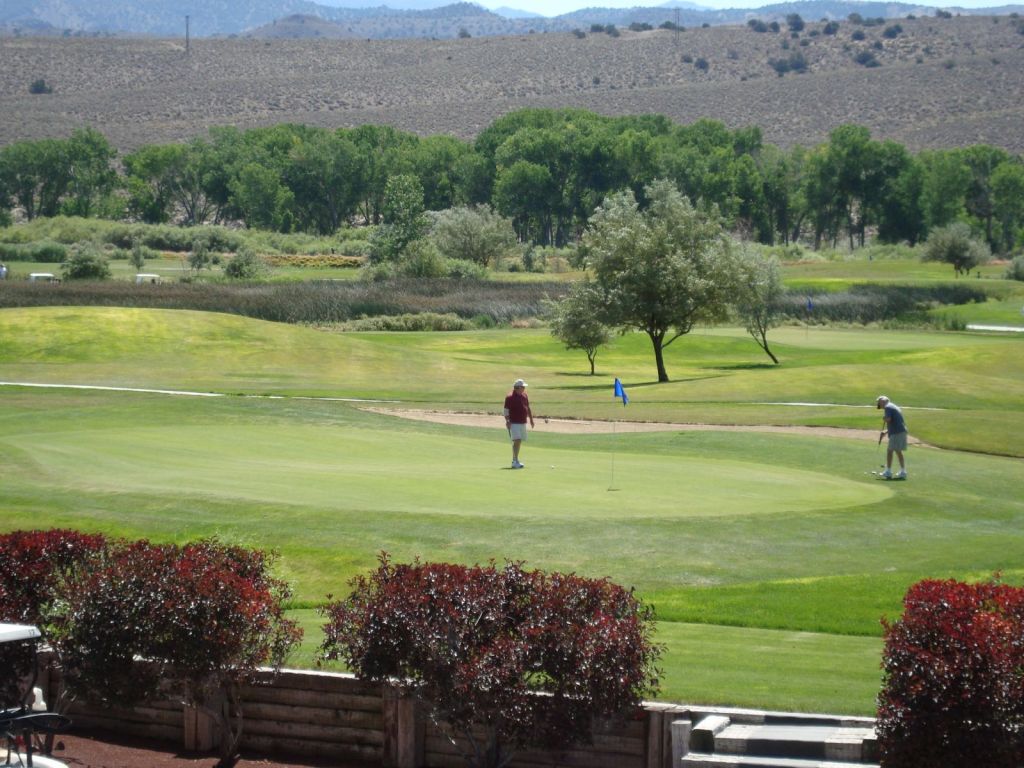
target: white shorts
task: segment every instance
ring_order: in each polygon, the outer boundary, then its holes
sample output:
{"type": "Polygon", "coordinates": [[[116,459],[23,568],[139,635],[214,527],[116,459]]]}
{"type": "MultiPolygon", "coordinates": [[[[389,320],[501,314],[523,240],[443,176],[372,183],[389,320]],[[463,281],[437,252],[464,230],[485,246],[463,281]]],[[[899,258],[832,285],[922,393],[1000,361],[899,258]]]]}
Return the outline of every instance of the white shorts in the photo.
{"type": "Polygon", "coordinates": [[[525,441],[527,437],[527,423],[512,423],[509,427],[510,436],[512,440],[518,440],[525,441]]]}
{"type": "Polygon", "coordinates": [[[908,447],[908,433],[906,431],[888,435],[888,449],[896,451],[905,451],[908,447]]]}

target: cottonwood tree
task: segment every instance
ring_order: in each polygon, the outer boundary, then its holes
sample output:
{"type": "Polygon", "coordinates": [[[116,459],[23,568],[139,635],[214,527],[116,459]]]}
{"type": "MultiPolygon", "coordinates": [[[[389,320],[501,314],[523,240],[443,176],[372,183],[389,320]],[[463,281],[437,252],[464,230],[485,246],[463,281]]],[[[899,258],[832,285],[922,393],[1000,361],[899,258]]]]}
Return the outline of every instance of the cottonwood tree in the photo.
{"type": "Polygon", "coordinates": [[[778,365],[779,360],[769,347],[767,336],[768,331],[777,324],[782,313],[779,301],[785,291],[778,263],[772,258],[765,258],[751,252],[744,255],[740,261],[739,282],[735,307],[748,332],[761,349],[778,365]]]}
{"type": "Polygon", "coordinates": [[[585,352],[590,365],[590,374],[595,375],[595,360],[598,349],[608,343],[610,336],[608,328],[599,319],[595,310],[601,300],[600,293],[591,282],[582,282],[574,285],[561,301],[552,303],[552,312],[550,320],[551,335],[564,343],[566,350],[579,349],[585,352]]]}
{"type": "Polygon", "coordinates": [[[392,177],[386,182],[383,207],[383,222],[372,236],[370,258],[375,263],[400,261],[411,244],[424,236],[429,228],[429,222],[424,213],[424,197],[422,185],[417,177],[409,174],[401,174],[392,177]]]}
{"type": "Polygon", "coordinates": [[[738,260],[733,243],[725,233],[716,212],[698,212],[670,181],[656,181],[643,190],[648,204],[642,209],[630,190],[611,195],[594,214],[580,246],[589,268],[593,271],[598,302],[593,311],[604,324],[625,332],[636,330],[646,333],[652,344],[659,382],[669,381],[664,359],[664,349],[699,323],[725,319],[737,285],[738,260]]]}

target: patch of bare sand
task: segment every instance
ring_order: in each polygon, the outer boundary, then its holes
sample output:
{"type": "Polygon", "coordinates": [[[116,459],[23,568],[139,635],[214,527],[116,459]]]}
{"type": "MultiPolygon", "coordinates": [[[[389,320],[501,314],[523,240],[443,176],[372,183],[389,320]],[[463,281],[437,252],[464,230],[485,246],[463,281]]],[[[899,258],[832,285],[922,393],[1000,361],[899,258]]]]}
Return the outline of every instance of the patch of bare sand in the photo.
{"type": "MultiPolygon", "coordinates": [[[[607,421],[543,418],[537,420],[536,429],[563,434],[634,433],[672,431],[725,431],[793,434],[876,441],[879,433],[873,430],[810,426],[749,425],[722,425],[698,423],[675,423],[620,421],[607,421]]],[[[375,407],[363,409],[376,413],[421,421],[479,428],[499,428],[503,425],[500,414],[386,408],[375,407]]],[[[910,444],[922,446],[927,445],[914,438],[910,438],[910,444]]]]}

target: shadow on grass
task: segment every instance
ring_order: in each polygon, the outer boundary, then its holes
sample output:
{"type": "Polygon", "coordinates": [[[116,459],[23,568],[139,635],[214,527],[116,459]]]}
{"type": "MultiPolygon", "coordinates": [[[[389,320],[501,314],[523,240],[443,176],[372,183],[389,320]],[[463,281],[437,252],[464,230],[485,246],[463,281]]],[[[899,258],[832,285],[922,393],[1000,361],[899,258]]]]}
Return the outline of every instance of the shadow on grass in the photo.
{"type": "MultiPolygon", "coordinates": [[[[706,375],[701,375],[682,378],[670,378],[670,382],[659,382],[655,380],[639,382],[622,381],[623,385],[628,391],[659,386],[664,383],[679,383],[700,381],[719,378],[723,378],[725,374],[714,373],[706,375]]],[[[580,391],[601,391],[611,388],[615,376],[598,374],[593,378],[598,379],[600,383],[581,385],[548,386],[544,388],[551,390],[580,391]]],[[[562,372],[556,372],[555,376],[579,377],[591,378],[589,374],[585,374],[562,372]]],[[[724,368],[719,368],[715,370],[724,370],[724,368]]]]}
{"type": "Polygon", "coordinates": [[[734,370],[758,370],[767,369],[769,370],[778,368],[781,366],[768,362],[764,362],[762,363],[740,363],[715,366],[715,370],[721,370],[725,371],[734,370]]]}

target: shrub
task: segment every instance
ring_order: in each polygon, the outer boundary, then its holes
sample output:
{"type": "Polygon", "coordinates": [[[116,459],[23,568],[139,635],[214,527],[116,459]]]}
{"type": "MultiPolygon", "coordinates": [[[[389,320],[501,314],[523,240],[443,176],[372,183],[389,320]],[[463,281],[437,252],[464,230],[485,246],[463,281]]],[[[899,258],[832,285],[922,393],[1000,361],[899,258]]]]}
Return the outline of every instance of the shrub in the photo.
{"type": "Polygon", "coordinates": [[[22,530],[0,535],[0,621],[43,625],[47,623],[50,607],[59,596],[62,586],[82,565],[105,547],[106,541],[101,534],[86,534],[64,529],[22,530]]]}
{"type": "Polygon", "coordinates": [[[501,216],[486,205],[471,207],[459,207],[440,212],[436,217],[429,236],[441,253],[450,258],[474,262],[483,266],[495,265],[516,245],[516,236],[511,221],[501,216]]]}
{"type": "Polygon", "coordinates": [[[447,265],[444,257],[433,243],[417,239],[407,246],[397,267],[397,274],[404,277],[413,278],[439,278],[447,276],[447,265]]]}
{"type": "Polygon", "coordinates": [[[861,51],[854,57],[854,61],[859,64],[868,68],[879,67],[880,63],[871,51],[861,51]]]}
{"type": "MultiPolygon", "coordinates": [[[[53,529],[47,530],[16,531],[0,535],[0,621],[34,625],[40,628],[46,638],[50,639],[55,605],[61,598],[66,584],[84,564],[96,556],[105,546],[104,536],[96,534],[83,534],[72,530],[53,529]]],[[[0,645],[0,708],[20,705],[25,692],[21,688],[20,679],[30,672],[34,657],[32,644],[0,645]]]]}
{"type": "Polygon", "coordinates": [[[89,244],[81,244],[73,247],[71,253],[62,266],[62,273],[65,280],[105,280],[110,278],[111,274],[107,259],[95,245],[89,244]]]}
{"type": "Polygon", "coordinates": [[[823,34],[831,36],[837,34],[840,27],[839,23],[835,21],[830,21],[825,24],[821,30],[823,34]]]}
{"type": "Polygon", "coordinates": [[[238,686],[253,679],[260,664],[280,665],[301,634],[295,623],[284,618],[283,601],[291,594],[286,584],[268,575],[273,558],[264,553],[207,540],[184,545],[155,545],[143,540],[112,547],[106,560],[70,586],[59,639],[62,646],[66,684],[75,692],[102,703],[125,705],[154,698],[169,684],[191,705],[209,707],[221,724],[221,765],[230,764],[240,737],[241,711],[237,696],[238,686]],[[229,719],[229,706],[237,720],[229,719]]]}
{"type": "Polygon", "coordinates": [[[479,281],[486,280],[488,276],[486,268],[474,262],[460,259],[446,259],[446,275],[449,279],[461,281],[479,281]]]}
{"type": "Polygon", "coordinates": [[[267,271],[268,266],[264,260],[252,250],[248,248],[243,248],[225,265],[224,270],[225,276],[232,279],[254,279],[259,277],[267,271]]]}
{"type": "Polygon", "coordinates": [[[586,33],[582,30],[578,28],[574,28],[571,32],[572,35],[578,39],[582,39],[586,37],[586,33]]]}
{"type": "Polygon", "coordinates": [[[653,614],[628,591],[606,580],[525,570],[516,562],[502,567],[420,563],[394,564],[383,554],[376,572],[352,580],[352,594],[321,609],[327,618],[321,653],[323,659],[341,659],[360,677],[374,681],[393,681],[401,690],[423,702],[434,718],[467,738],[478,728],[484,729],[485,741],[463,755],[471,765],[492,768],[506,763],[512,750],[529,745],[560,746],[590,740],[594,718],[629,715],[656,683],[654,664],[660,650],[652,643],[653,614]]]}
{"type": "Polygon", "coordinates": [[[1008,266],[1005,274],[1005,278],[1011,280],[1024,281],[1024,255],[1015,256],[1008,266]]]}
{"type": "Polygon", "coordinates": [[[877,728],[883,766],[890,768],[1018,768],[1024,764],[1024,589],[995,583],[969,584],[953,581],[924,580],[912,586],[905,597],[903,617],[891,624],[885,620],[884,675],[879,701],[877,728]]]}
{"type": "Polygon", "coordinates": [[[42,78],[38,78],[31,83],[29,87],[29,92],[35,95],[46,94],[50,94],[53,92],[53,88],[42,78]]]}
{"type": "Polygon", "coordinates": [[[65,262],[68,250],[63,244],[47,241],[25,244],[0,243],[0,261],[19,261],[26,262],[59,263],[65,262]]]}
{"type": "Polygon", "coordinates": [[[763,20],[757,19],[750,19],[747,23],[749,28],[758,33],[768,33],[768,25],[763,20]]]}
{"type": "Polygon", "coordinates": [[[851,39],[857,41],[862,41],[866,39],[866,35],[864,31],[860,29],[852,31],[854,32],[851,35],[851,39]]]}
{"type": "Polygon", "coordinates": [[[922,260],[948,263],[953,267],[955,276],[959,276],[990,260],[991,253],[987,243],[974,239],[969,226],[960,221],[949,225],[933,229],[924,245],[922,260]]]}
{"type": "Polygon", "coordinates": [[[886,26],[882,33],[882,36],[888,39],[895,39],[904,31],[899,23],[886,26]]]}
{"type": "Polygon", "coordinates": [[[707,71],[709,68],[709,64],[707,60],[703,58],[699,58],[695,61],[694,65],[697,70],[703,71],[707,71]]]}
{"type": "Polygon", "coordinates": [[[635,32],[648,31],[653,30],[653,26],[646,22],[633,22],[628,26],[629,30],[635,32]]]}

